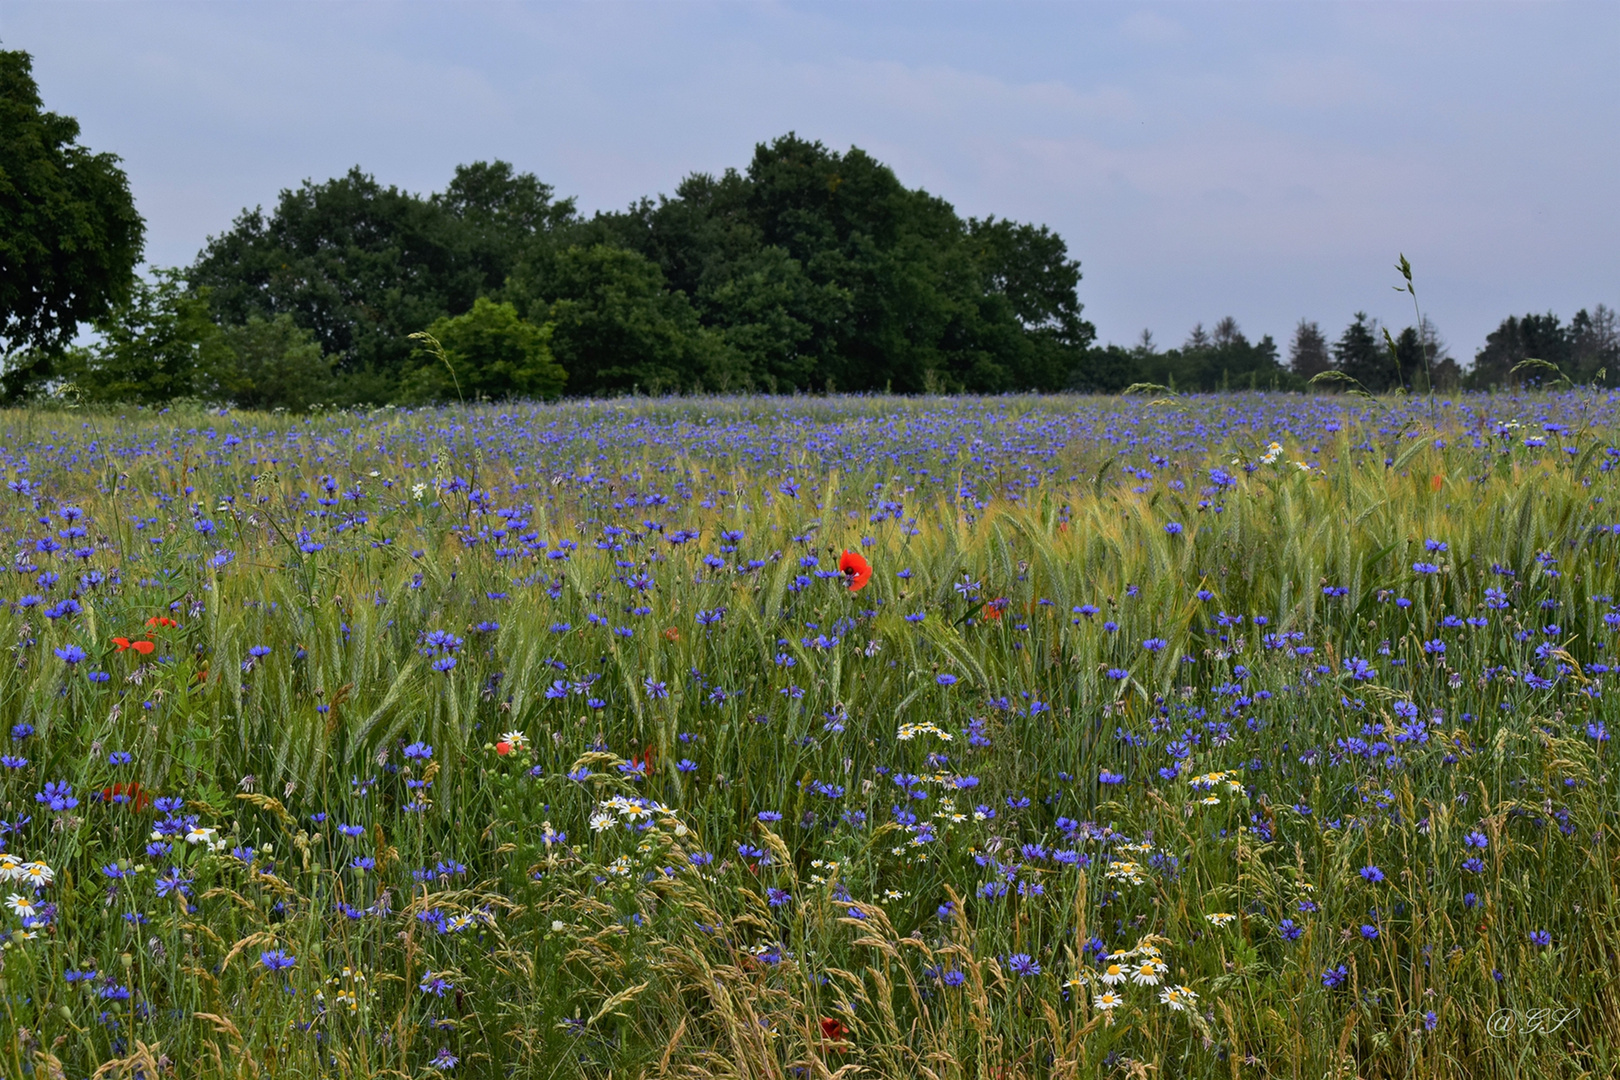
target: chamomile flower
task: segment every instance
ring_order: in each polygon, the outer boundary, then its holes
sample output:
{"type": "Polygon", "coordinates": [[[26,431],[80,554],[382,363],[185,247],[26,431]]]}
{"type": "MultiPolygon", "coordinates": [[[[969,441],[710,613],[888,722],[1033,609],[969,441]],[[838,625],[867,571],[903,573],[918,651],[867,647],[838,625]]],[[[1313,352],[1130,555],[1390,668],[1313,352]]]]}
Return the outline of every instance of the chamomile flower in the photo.
{"type": "Polygon", "coordinates": [[[1160,1003],[1166,1005],[1174,1011],[1183,1011],[1192,1007],[1199,996],[1189,988],[1183,985],[1178,985],[1173,987],[1167,987],[1161,991],[1159,998],[1160,1003]]]}
{"type": "Polygon", "coordinates": [[[1119,985],[1127,981],[1129,975],[1122,965],[1116,962],[1112,962],[1107,965],[1100,977],[1103,982],[1110,986],[1119,985]]]}
{"type": "Polygon", "coordinates": [[[589,817],[589,827],[596,832],[602,832],[613,828],[617,821],[610,812],[598,811],[589,817]]]}
{"type": "Polygon", "coordinates": [[[215,828],[192,825],[184,837],[186,842],[195,845],[201,843],[211,843],[217,831],[215,828]]]}
{"type": "Polygon", "coordinates": [[[1223,927],[1236,920],[1236,915],[1224,912],[1206,913],[1206,919],[1217,927],[1223,927]]]}
{"type": "Polygon", "coordinates": [[[1132,973],[1131,980],[1135,985],[1144,986],[1153,986],[1158,985],[1161,975],[1168,970],[1166,965],[1154,958],[1149,958],[1138,965],[1132,973]]]}
{"type": "Polygon", "coordinates": [[[6,904],[15,914],[22,918],[27,919],[35,917],[38,911],[32,898],[14,893],[8,897],[6,904]]]}
{"type": "Polygon", "coordinates": [[[1094,1007],[1105,1012],[1111,1011],[1124,1003],[1123,997],[1115,991],[1109,990],[1096,995],[1093,1000],[1094,1007]]]}
{"type": "Polygon", "coordinates": [[[23,864],[17,879],[32,885],[37,889],[50,885],[54,880],[54,871],[45,863],[40,860],[23,864]]]}
{"type": "Polygon", "coordinates": [[[525,733],[520,731],[510,731],[501,735],[499,742],[508,743],[513,751],[524,751],[529,749],[529,742],[525,733]]]}

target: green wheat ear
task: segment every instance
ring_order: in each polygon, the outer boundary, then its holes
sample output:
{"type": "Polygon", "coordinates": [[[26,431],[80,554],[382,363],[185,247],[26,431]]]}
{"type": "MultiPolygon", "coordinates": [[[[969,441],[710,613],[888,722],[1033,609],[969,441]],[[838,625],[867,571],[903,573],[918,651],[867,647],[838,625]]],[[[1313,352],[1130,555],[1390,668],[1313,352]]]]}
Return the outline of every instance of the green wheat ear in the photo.
{"type": "Polygon", "coordinates": [[[452,363],[438,340],[430,333],[426,331],[420,331],[408,335],[408,339],[423,342],[428,352],[437,359],[442,362],[450,373],[458,395],[458,400],[464,407],[465,401],[459,386],[459,381],[452,363]]]}

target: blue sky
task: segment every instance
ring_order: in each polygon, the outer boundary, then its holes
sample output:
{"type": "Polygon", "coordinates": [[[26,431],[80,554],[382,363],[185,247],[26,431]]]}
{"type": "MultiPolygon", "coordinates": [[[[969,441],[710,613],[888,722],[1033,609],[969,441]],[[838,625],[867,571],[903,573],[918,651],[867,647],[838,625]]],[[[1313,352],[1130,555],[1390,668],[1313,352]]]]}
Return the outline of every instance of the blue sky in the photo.
{"type": "Polygon", "coordinates": [[[1620,4],[1359,3],[1141,4],[907,2],[827,3],[163,3],[0,0],[0,43],[31,52],[47,106],[81,120],[85,144],[121,155],[149,228],[148,257],[157,264],[186,263],[245,206],[273,204],[280,189],[361,166],[385,182],[424,192],[441,188],[458,162],[500,157],[537,174],[587,210],[619,208],[640,195],[670,191],[685,173],[745,166],[754,144],[791,130],[838,148],[858,145],[967,214],[1044,222],[1061,233],[1084,268],[1081,297],[1103,340],[1131,342],[1145,326],[1165,345],[1230,313],[1252,338],[1269,331],[1284,345],[1299,317],[1314,318],[1333,338],[1358,309],[1403,326],[1412,310],[1392,289],[1398,252],[1411,258],[1424,307],[1464,363],[1505,314],[1620,304],[1620,4]]]}

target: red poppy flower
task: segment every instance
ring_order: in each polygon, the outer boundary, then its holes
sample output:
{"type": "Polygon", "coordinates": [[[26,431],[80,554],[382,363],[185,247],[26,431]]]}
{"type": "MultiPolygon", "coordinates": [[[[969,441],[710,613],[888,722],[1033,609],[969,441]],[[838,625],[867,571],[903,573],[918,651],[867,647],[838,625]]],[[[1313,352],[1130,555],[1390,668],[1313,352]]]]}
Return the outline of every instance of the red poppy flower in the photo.
{"type": "Polygon", "coordinates": [[[981,617],[986,621],[995,621],[1000,620],[1003,611],[1010,602],[1005,598],[998,598],[987,603],[981,610],[981,617]]]}
{"type": "Polygon", "coordinates": [[[846,1040],[850,1033],[848,1028],[835,1018],[825,1017],[820,1020],[820,1029],[824,1038],[833,1042],[840,1042],[846,1040]]]}
{"type": "Polygon", "coordinates": [[[839,569],[845,575],[850,591],[858,591],[868,583],[872,573],[872,568],[865,558],[857,553],[844,551],[839,562],[839,569]]]}
{"type": "Polygon", "coordinates": [[[167,616],[156,616],[148,619],[146,625],[150,627],[179,627],[178,622],[172,618],[167,616]]]}
{"type": "Polygon", "coordinates": [[[512,743],[504,740],[496,743],[495,748],[498,755],[503,756],[509,755],[513,748],[512,743]]]}
{"type": "Polygon", "coordinates": [[[119,653],[132,649],[142,655],[150,655],[155,649],[155,643],[148,640],[132,640],[122,637],[111,638],[119,653]]]}
{"type": "Polygon", "coordinates": [[[643,773],[649,775],[653,773],[656,753],[656,747],[648,744],[640,757],[632,757],[630,762],[632,766],[640,766],[643,773]]]}
{"type": "Polygon", "coordinates": [[[103,789],[100,794],[104,802],[120,802],[138,812],[147,808],[152,800],[140,787],[138,783],[126,783],[120,782],[103,789]]]}

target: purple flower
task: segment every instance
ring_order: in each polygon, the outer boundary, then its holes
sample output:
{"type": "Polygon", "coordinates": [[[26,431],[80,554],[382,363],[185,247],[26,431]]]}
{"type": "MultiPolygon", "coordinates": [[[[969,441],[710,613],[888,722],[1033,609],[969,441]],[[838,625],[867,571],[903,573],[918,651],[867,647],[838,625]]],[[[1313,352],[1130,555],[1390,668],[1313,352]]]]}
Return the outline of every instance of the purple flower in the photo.
{"type": "Polygon", "coordinates": [[[1008,957],[1008,968],[1019,976],[1029,977],[1039,975],[1042,970],[1040,963],[1025,953],[1017,953],[1008,957]]]}
{"type": "Polygon", "coordinates": [[[1385,875],[1383,871],[1375,865],[1368,865],[1360,870],[1360,876],[1366,881],[1372,884],[1382,883],[1385,879],[1385,875]]]}
{"type": "Polygon", "coordinates": [[[296,963],[296,957],[288,954],[282,949],[261,952],[261,964],[271,971],[282,971],[292,968],[296,963]]]}
{"type": "Polygon", "coordinates": [[[78,807],[79,802],[73,795],[71,786],[65,782],[47,782],[43,790],[35,795],[35,801],[47,805],[51,811],[62,812],[78,807]]]}

